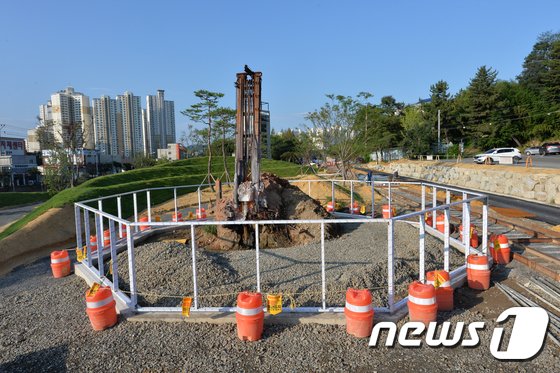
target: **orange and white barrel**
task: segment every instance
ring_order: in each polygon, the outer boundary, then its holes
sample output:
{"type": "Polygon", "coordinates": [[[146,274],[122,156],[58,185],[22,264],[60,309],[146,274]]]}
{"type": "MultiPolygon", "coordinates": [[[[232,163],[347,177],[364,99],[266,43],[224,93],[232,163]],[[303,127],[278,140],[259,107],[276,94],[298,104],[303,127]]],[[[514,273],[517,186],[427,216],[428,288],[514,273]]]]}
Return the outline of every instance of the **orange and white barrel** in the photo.
{"type": "Polygon", "coordinates": [[[50,256],[51,260],[51,266],[53,277],[57,278],[61,278],[66,276],[70,274],[71,270],[71,265],[69,256],[67,250],[62,250],[58,251],[53,251],[50,256]]]}
{"type": "Polygon", "coordinates": [[[206,220],[207,218],[206,212],[205,208],[199,208],[201,209],[196,209],[196,216],[197,220],[206,220]]]}
{"type": "Polygon", "coordinates": [[[125,238],[127,237],[127,233],[126,226],[125,224],[122,224],[122,235],[120,235],[120,238],[125,238]]]}
{"type": "Polygon", "coordinates": [[[494,248],[495,252],[495,259],[498,264],[508,264],[511,260],[511,251],[508,238],[502,234],[497,236],[497,247],[494,248]]]}
{"type": "Polygon", "coordinates": [[[453,310],[454,303],[453,298],[454,290],[451,284],[450,276],[448,272],[444,270],[437,270],[433,271],[427,272],[426,277],[426,284],[433,285],[436,291],[436,300],[438,307],[438,311],[449,311],[453,310]]]}
{"type": "Polygon", "coordinates": [[[395,216],[396,214],[396,210],[394,206],[393,205],[390,209],[388,204],[382,206],[382,215],[384,219],[389,219],[395,216]]]}
{"type": "Polygon", "coordinates": [[[351,214],[359,214],[360,212],[360,208],[357,202],[354,202],[353,205],[352,205],[350,210],[351,214]]]}
{"type": "Polygon", "coordinates": [[[261,293],[254,293],[245,291],[238,294],[237,301],[236,315],[237,329],[237,334],[239,339],[244,340],[255,341],[260,339],[263,331],[264,323],[264,314],[262,302],[262,297],[261,293]]]}
{"type": "MultiPolygon", "coordinates": [[[[144,231],[150,229],[150,226],[148,225],[141,225],[140,227],[140,231],[144,231]]],[[[149,221],[148,217],[141,217],[139,220],[139,222],[147,222],[149,221]]]]}
{"type": "Polygon", "coordinates": [[[87,308],[86,311],[89,317],[93,329],[99,331],[110,327],[116,324],[117,320],[117,315],[115,306],[116,302],[113,298],[112,290],[106,286],[102,286],[92,293],[91,289],[86,292],[86,304],[87,308]]]}
{"type": "Polygon", "coordinates": [[[91,252],[93,252],[97,251],[97,239],[96,235],[91,235],[90,238],[90,248],[91,252]]]}
{"type": "Polygon", "coordinates": [[[344,310],[346,318],[346,325],[347,333],[359,338],[370,337],[372,328],[374,313],[372,305],[372,297],[370,291],[366,289],[355,289],[349,288],[346,293],[346,304],[344,310]]]}
{"type": "Polygon", "coordinates": [[[172,221],[175,222],[183,221],[183,216],[181,212],[176,213],[178,214],[173,214],[172,217],[172,221]]]}
{"type": "Polygon", "coordinates": [[[467,279],[468,287],[477,290],[487,290],[490,286],[490,273],[488,259],[487,255],[480,255],[472,254],[467,257],[467,279]]]}
{"type": "Polygon", "coordinates": [[[437,320],[437,314],[438,306],[436,298],[436,292],[433,285],[425,284],[418,281],[414,281],[409,286],[408,300],[407,302],[409,313],[409,317],[410,321],[416,321],[421,322],[428,326],[430,322],[433,322],[437,320]]]}
{"type": "MultiPolygon", "coordinates": [[[[475,248],[479,246],[478,232],[473,224],[472,223],[470,227],[469,234],[470,246],[475,248]]],[[[461,242],[463,239],[463,227],[461,224],[459,227],[460,237],[461,242]]]]}
{"type": "Polygon", "coordinates": [[[425,216],[425,224],[431,227],[433,223],[433,218],[432,213],[426,213],[425,216]]]}
{"type": "Polygon", "coordinates": [[[493,234],[491,234],[488,239],[489,252],[494,262],[496,262],[495,251],[495,242],[497,235],[493,234]]]}
{"type": "Polygon", "coordinates": [[[110,246],[110,231],[111,230],[107,229],[103,232],[104,241],[103,242],[103,246],[106,248],[110,246]]]}
{"type": "Polygon", "coordinates": [[[334,212],[334,205],[332,201],[330,201],[327,203],[326,210],[328,212],[334,212]]]}
{"type": "Polygon", "coordinates": [[[444,233],[445,233],[445,215],[443,214],[439,214],[436,219],[436,228],[439,232],[444,233]]]}

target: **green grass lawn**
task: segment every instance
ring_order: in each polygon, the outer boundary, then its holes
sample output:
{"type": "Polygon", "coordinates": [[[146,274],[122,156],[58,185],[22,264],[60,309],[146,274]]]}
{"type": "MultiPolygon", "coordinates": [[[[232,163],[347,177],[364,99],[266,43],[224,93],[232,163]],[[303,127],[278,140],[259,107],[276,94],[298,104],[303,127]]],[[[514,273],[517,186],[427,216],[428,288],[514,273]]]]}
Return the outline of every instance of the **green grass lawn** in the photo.
{"type": "MultiPolygon", "coordinates": [[[[207,170],[207,157],[200,157],[157,165],[152,167],[128,171],[123,173],[104,176],[89,180],[76,187],[67,189],[55,195],[39,207],[10,226],[0,234],[0,240],[10,235],[51,208],[62,207],[75,202],[149,188],[170,186],[191,185],[199,185],[205,177],[207,170]]],[[[262,172],[270,172],[282,177],[293,177],[298,175],[300,171],[300,166],[292,163],[265,159],[262,163],[262,172]]],[[[151,200],[152,206],[173,198],[173,190],[151,191],[151,200]]],[[[133,216],[132,196],[122,197],[122,217],[133,216]]],[[[223,160],[219,157],[214,157],[212,163],[212,169],[214,177],[220,177],[223,172],[223,160]]],[[[112,214],[117,215],[116,199],[111,199],[104,203],[103,210],[112,214]]],[[[147,207],[145,192],[138,196],[138,206],[139,212],[147,207]]],[[[234,158],[230,156],[227,160],[227,165],[230,176],[233,176],[234,164],[234,158]]],[[[196,190],[196,188],[189,189],[178,189],[178,194],[184,194],[196,190]]],[[[73,221],[68,223],[74,225],[73,221]]]]}
{"type": "Polygon", "coordinates": [[[0,208],[12,206],[22,205],[36,203],[45,201],[49,199],[49,194],[46,192],[2,192],[0,195],[0,208]]]}

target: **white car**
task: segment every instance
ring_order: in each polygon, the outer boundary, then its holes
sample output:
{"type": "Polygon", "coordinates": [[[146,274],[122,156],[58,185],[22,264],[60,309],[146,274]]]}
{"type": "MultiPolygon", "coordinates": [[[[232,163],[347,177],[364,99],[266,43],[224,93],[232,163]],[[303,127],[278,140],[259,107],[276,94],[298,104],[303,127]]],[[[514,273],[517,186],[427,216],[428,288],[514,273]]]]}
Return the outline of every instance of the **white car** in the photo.
{"type": "Polygon", "coordinates": [[[514,163],[518,163],[522,158],[520,151],[516,148],[496,148],[488,150],[484,153],[474,156],[474,162],[480,164],[488,162],[493,164],[493,163],[499,162],[501,157],[512,157],[514,163]]]}

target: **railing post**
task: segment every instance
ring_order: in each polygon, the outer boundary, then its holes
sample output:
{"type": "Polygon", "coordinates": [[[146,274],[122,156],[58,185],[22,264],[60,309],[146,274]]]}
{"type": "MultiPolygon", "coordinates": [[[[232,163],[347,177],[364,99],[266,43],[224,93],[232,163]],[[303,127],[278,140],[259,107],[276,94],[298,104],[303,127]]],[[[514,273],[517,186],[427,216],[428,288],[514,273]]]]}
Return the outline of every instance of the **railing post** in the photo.
{"type": "Polygon", "coordinates": [[[471,226],[470,219],[470,204],[471,203],[467,202],[465,203],[466,211],[465,220],[463,224],[463,236],[466,249],[465,253],[466,251],[465,260],[470,253],[471,244],[470,246],[470,224],[471,226]]]}
{"type": "Polygon", "coordinates": [[[371,186],[371,214],[372,220],[375,216],[374,211],[375,203],[374,198],[375,200],[375,193],[373,176],[372,175],[371,186]]]}
{"type": "Polygon", "coordinates": [[[257,288],[257,292],[261,293],[260,272],[260,259],[259,255],[260,251],[259,234],[259,227],[258,223],[256,224],[255,225],[255,240],[256,260],[256,270],[257,288]]]}
{"type": "MultiPolygon", "coordinates": [[[[116,250],[116,245],[115,224],[115,220],[109,220],[110,238],[111,263],[112,276],[113,290],[117,291],[119,287],[118,278],[118,273],[117,262],[118,260],[116,250]]],[[[119,228],[121,225],[119,222],[119,228]]]]}
{"type": "Polygon", "coordinates": [[[198,195],[198,207],[199,211],[201,211],[202,205],[202,201],[201,190],[199,186],[197,193],[198,195]]]}
{"type": "MultiPolygon", "coordinates": [[[[76,205],[74,205],[75,215],[76,239],[76,247],[81,250],[83,245],[82,237],[81,220],[81,216],[80,207],[76,205]]],[[[86,234],[86,238],[87,240],[87,236],[86,234]]]]}
{"type": "MultiPolygon", "coordinates": [[[[121,196],[117,196],[117,208],[118,218],[121,219],[122,219],[122,205],[121,196]]],[[[119,238],[120,240],[123,236],[123,228],[121,223],[119,221],[118,226],[119,238]]]]}
{"type": "Polygon", "coordinates": [[[425,281],[425,220],[423,216],[419,216],[419,279],[423,284],[425,281]]]}
{"type": "Polygon", "coordinates": [[[321,260],[322,292],[322,309],[326,311],[326,283],[325,262],[325,247],[324,226],[324,222],[321,222],[321,260]]]}
{"type": "MultiPolygon", "coordinates": [[[[135,193],[133,193],[133,198],[134,216],[134,222],[137,223],[138,221],[138,211],[137,198],[137,194],[135,193]]],[[[134,231],[137,232],[138,232],[139,228],[138,226],[134,226],[134,231]]]]}
{"type": "Polygon", "coordinates": [[[86,249],[87,265],[90,269],[92,266],[92,261],[90,237],[91,233],[90,224],[90,214],[88,210],[84,208],[84,228],[86,236],[85,238],[86,242],[86,249]]]}
{"type": "Polygon", "coordinates": [[[483,199],[482,220],[483,218],[482,227],[482,249],[483,253],[487,255],[488,253],[488,241],[487,243],[488,237],[488,197],[487,197],[483,199]]]}
{"type": "Polygon", "coordinates": [[[179,221],[178,216],[178,210],[177,193],[177,188],[174,188],[174,208],[175,218],[178,222],[179,221]]]}
{"type": "Polygon", "coordinates": [[[449,189],[447,189],[446,192],[446,204],[450,204],[451,202],[451,194],[449,189]]]}
{"type": "Polygon", "coordinates": [[[99,278],[104,277],[103,253],[104,247],[104,242],[103,231],[101,225],[102,217],[96,211],[95,216],[96,231],[97,243],[97,252],[98,264],[98,268],[99,278]]]}
{"type": "Polygon", "coordinates": [[[425,210],[426,208],[426,188],[424,184],[425,183],[422,183],[421,188],[421,211],[425,210]]]}
{"type": "Polygon", "coordinates": [[[130,290],[131,302],[134,309],[137,305],[137,301],[136,278],[135,264],[134,245],[134,241],[132,235],[132,231],[131,227],[127,222],[126,226],[127,238],[127,243],[128,263],[130,290]]]}
{"type": "Polygon", "coordinates": [[[445,220],[444,231],[444,270],[448,272],[449,272],[449,259],[450,237],[450,211],[449,207],[444,209],[444,215],[445,220]]]}
{"type": "MultiPolygon", "coordinates": [[[[432,187],[432,208],[438,207],[437,206],[437,187],[433,186],[432,187]]],[[[436,219],[437,221],[437,211],[434,210],[433,213],[433,217],[432,226],[435,230],[437,225],[436,219]]]]}
{"type": "Polygon", "coordinates": [[[195,225],[191,224],[191,248],[192,262],[193,282],[194,304],[194,309],[198,309],[198,301],[197,280],[196,257],[196,250],[195,231],[194,226],[195,225]]]}
{"type": "Polygon", "coordinates": [[[387,234],[388,242],[388,275],[387,279],[388,285],[388,304],[391,314],[394,310],[394,232],[393,219],[391,218],[388,222],[388,236],[387,234]]]}
{"type": "Polygon", "coordinates": [[[388,185],[388,201],[389,215],[392,219],[393,216],[392,207],[392,196],[391,187],[391,183],[389,180],[388,185]]]}
{"type": "MultiPolygon", "coordinates": [[[[100,217],[100,234],[103,235],[104,229],[103,217],[101,215],[100,217]]],[[[103,205],[102,200],[99,200],[98,203],[98,210],[101,212],[103,212],[103,205]]],[[[97,237],[99,241],[99,238],[100,236],[97,237]]]]}
{"type": "Polygon", "coordinates": [[[312,181],[308,180],[308,194],[311,198],[311,182],[312,181]]]}
{"type": "Polygon", "coordinates": [[[334,180],[332,180],[331,183],[331,200],[332,204],[333,212],[335,211],[335,187],[334,180]]]}
{"type": "Polygon", "coordinates": [[[351,179],[350,184],[350,206],[349,211],[350,209],[350,214],[353,214],[353,205],[354,201],[353,182],[351,179]]]}
{"type": "Polygon", "coordinates": [[[150,222],[152,221],[151,216],[151,194],[149,190],[147,191],[146,192],[147,203],[147,207],[148,221],[150,222]]]}

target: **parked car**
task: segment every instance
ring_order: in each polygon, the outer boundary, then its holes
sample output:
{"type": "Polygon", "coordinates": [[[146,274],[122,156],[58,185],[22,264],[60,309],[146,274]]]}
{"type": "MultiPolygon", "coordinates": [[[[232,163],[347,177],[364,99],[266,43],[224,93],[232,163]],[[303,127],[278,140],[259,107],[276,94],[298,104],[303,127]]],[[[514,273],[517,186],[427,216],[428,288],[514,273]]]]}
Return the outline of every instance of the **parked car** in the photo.
{"type": "Polygon", "coordinates": [[[539,146],[532,146],[534,147],[529,147],[525,149],[524,153],[528,156],[533,155],[537,155],[541,154],[541,149],[543,149],[539,146]]]}
{"type": "Polygon", "coordinates": [[[548,143],[544,143],[541,147],[541,153],[539,153],[543,155],[556,154],[560,154],[560,142],[550,142],[548,143]]]}
{"type": "Polygon", "coordinates": [[[522,158],[520,151],[516,148],[496,148],[488,150],[484,153],[474,156],[474,162],[481,164],[487,162],[494,163],[500,161],[500,157],[513,157],[513,162],[515,163],[519,162],[522,158]]]}

